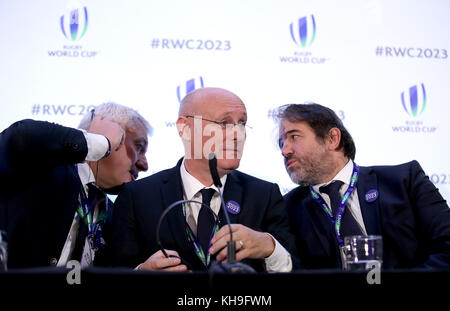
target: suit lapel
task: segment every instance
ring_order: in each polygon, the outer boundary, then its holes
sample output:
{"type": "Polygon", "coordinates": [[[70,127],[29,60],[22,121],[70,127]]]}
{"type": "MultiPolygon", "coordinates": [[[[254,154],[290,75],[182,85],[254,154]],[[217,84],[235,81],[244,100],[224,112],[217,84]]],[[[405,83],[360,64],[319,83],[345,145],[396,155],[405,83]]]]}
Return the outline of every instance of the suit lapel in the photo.
{"type": "MultiPolygon", "coordinates": [[[[239,223],[239,216],[241,215],[243,207],[243,192],[242,187],[240,181],[235,172],[231,172],[227,177],[223,195],[224,197],[225,205],[229,201],[234,201],[239,205],[241,209],[239,213],[235,214],[229,213],[230,223],[239,223]]],[[[221,207],[219,214],[219,219],[222,226],[227,224],[226,220],[225,215],[221,207]]]]}
{"type": "Polygon", "coordinates": [[[303,201],[303,203],[311,218],[312,218],[311,225],[321,244],[321,245],[329,257],[336,257],[336,253],[338,253],[337,245],[338,245],[334,227],[330,220],[322,208],[312,197],[309,190],[309,187],[307,187],[307,193],[303,201]],[[335,248],[335,254],[329,253],[335,248]],[[331,240],[333,243],[331,244],[331,240]]]}
{"type": "MultiPolygon", "coordinates": [[[[167,214],[167,220],[173,241],[178,245],[177,249],[182,259],[193,265],[196,260],[200,262],[188,238],[186,231],[186,224],[181,204],[177,205],[167,214]]],[[[164,209],[168,207],[175,202],[184,199],[182,189],[180,170],[182,159],[177,164],[177,166],[171,169],[166,180],[163,180],[162,191],[162,196],[164,205],[164,209]]],[[[194,265],[197,266],[198,262],[194,265]]]]}
{"type": "Polygon", "coordinates": [[[65,243],[73,221],[79,203],[79,194],[82,188],[82,184],[78,174],[77,166],[67,167],[70,172],[70,178],[68,179],[68,183],[67,192],[68,198],[66,202],[66,207],[64,211],[62,222],[62,228],[60,237],[58,245],[60,249],[57,251],[61,251],[65,243]]]}
{"type": "Polygon", "coordinates": [[[359,176],[357,184],[357,191],[362,215],[366,229],[368,235],[377,235],[381,234],[379,222],[379,194],[378,189],[377,178],[374,172],[369,168],[361,167],[359,176]],[[368,202],[366,199],[366,195],[374,190],[378,191],[377,198],[372,202],[368,202]]]}

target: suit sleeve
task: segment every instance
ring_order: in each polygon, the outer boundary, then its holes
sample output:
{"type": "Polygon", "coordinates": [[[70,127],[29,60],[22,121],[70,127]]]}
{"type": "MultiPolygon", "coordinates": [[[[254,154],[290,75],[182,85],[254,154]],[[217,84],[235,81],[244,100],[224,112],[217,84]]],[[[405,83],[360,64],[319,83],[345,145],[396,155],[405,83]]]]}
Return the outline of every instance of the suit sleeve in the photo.
{"type": "Polygon", "coordinates": [[[111,245],[112,257],[112,262],[113,266],[133,267],[137,266],[144,261],[139,256],[140,250],[136,236],[136,222],[134,212],[134,205],[131,190],[125,185],[114,203],[112,221],[112,241],[111,245]]]}
{"type": "Polygon", "coordinates": [[[47,168],[73,164],[83,162],[86,157],[88,150],[86,140],[82,131],[75,129],[43,121],[28,120],[17,121],[2,132],[0,136],[0,176],[2,177],[32,170],[38,170],[47,168]]]}
{"type": "Polygon", "coordinates": [[[268,208],[265,216],[266,226],[266,231],[274,236],[277,241],[290,253],[292,260],[293,265],[293,269],[299,268],[299,261],[296,255],[297,254],[294,237],[290,230],[285,203],[283,198],[277,185],[275,183],[271,190],[271,194],[268,208]]]}
{"type": "Polygon", "coordinates": [[[425,174],[423,170],[417,161],[413,161],[411,168],[411,194],[413,198],[412,202],[415,206],[416,211],[421,230],[424,234],[426,240],[425,245],[427,250],[428,256],[422,266],[427,267],[450,267],[450,210],[446,202],[437,189],[425,174]]]}

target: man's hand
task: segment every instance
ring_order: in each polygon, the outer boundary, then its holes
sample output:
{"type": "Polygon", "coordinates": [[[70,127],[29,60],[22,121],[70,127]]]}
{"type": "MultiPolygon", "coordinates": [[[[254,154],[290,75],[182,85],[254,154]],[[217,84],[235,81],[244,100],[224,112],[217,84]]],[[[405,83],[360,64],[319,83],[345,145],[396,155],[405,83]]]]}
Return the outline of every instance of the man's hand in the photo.
{"type": "Polygon", "coordinates": [[[111,144],[111,151],[116,151],[120,147],[123,142],[125,138],[125,132],[119,124],[106,118],[99,116],[95,116],[90,125],[88,132],[90,133],[99,134],[104,136],[108,138],[111,144]]]}
{"type": "MultiPolygon", "coordinates": [[[[243,225],[237,224],[231,224],[233,236],[233,240],[235,241],[236,249],[236,260],[240,261],[246,258],[250,258],[254,259],[265,258],[271,255],[275,248],[275,242],[269,234],[253,230],[243,225]]],[[[217,254],[215,258],[219,261],[226,261],[227,251],[226,245],[230,238],[228,225],[224,225],[214,236],[211,242],[211,246],[209,250],[209,254],[217,254]]]]}
{"type": "MultiPolygon", "coordinates": [[[[186,265],[182,265],[180,258],[171,257],[167,258],[164,255],[161,250],[159,250],[148,258],[147,260],[138,267],[138,270],[152,270],[175,271],[187,271],[186,265]]],[[[179,257],[178,252],[170,250],[165,250],[169,256],[175,256],[179,257]]]]}

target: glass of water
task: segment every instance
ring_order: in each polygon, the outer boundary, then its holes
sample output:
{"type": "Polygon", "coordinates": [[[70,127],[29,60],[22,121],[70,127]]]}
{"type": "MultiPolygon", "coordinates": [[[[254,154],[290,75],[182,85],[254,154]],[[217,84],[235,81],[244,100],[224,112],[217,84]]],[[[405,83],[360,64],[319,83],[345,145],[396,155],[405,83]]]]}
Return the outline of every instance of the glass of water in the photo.
{"type": "Polygon", "coordinates": [[[6,232],[0,230],[0,272],[3,272],[7,270],[7,249],[6,236],[6,232]]]}
{"type": "Polygon", "coordinates": [[[380,269],[382,264],[383,246],[382,241],[382,237],[378,235],[369,235],[367,236],[357,235],[355,236],[348,236],[344,238],[344,270],[351,271],[367,271],[375,268],[380,269]]]}

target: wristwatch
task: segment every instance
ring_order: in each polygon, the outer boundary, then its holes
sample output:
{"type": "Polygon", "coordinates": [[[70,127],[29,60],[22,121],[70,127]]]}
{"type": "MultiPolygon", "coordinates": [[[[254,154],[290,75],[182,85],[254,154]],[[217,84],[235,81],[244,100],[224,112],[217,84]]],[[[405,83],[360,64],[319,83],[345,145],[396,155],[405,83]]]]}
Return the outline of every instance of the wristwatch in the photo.
{"type": "Polygon", "coordinates": [[[109,139],[105,136],[103,136],[107,139],[108,145],[108,149],[103,158],[104,158],[108,157],[111,153],[111,144],[109,139]]]}

